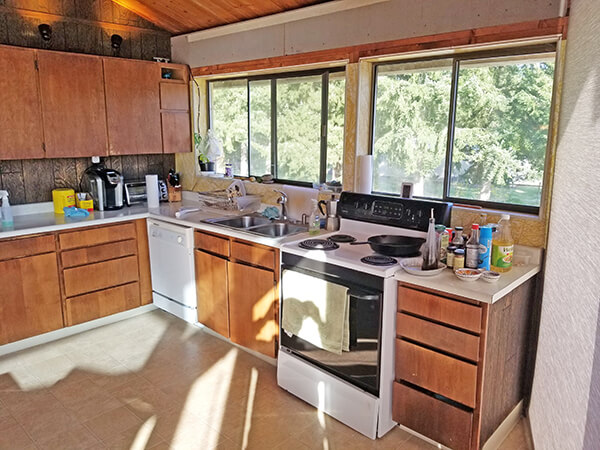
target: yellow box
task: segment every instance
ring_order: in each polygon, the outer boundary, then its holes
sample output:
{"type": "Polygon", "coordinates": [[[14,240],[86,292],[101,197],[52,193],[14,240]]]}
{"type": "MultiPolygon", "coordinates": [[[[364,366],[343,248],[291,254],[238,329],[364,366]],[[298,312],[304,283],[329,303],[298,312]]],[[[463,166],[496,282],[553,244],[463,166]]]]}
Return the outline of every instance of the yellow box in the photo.
{"type": "Polygon", "coordinates": [[[74,207],[76,204],[75,197],[75,193],[73,189],[67,188],[57,188],[52,191],[52,196],[54,207],[54,212],[57,214],[64,214],[63,207],[74,207]]]}
{"type": "Polygon", "coordinates": [[[94,208],[93,200],[90,195],[91,194],[85,193],[77,193],[76,198],[76,204],[78,208],[88,210],[86,211],[93,212],[94,208]]]}

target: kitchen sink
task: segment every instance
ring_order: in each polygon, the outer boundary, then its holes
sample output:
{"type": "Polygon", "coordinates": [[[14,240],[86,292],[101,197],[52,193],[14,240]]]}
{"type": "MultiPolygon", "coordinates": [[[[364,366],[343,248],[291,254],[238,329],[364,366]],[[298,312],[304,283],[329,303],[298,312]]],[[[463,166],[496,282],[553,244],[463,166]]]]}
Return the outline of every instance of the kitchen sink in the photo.
{"type": "Polygon", "coordinates": [[[254,227],[251,231],[258,234],[271,237],[280,237],[298,233],[308,231],[308,227],[304,225],[299,225],[287,223],[271,223],[271,224],[262,226],[254,227]]]}
{"type": "Polygon", "coordinates": [[[219,218],[203,220],[204,222],[235,229],[268,237],[281,237],[298,233],[308,231],[308,226],[287,222],[277,221],[273,221],[265,217],[256,215],[219,218]]]}
{"type": "Polygon", "coordinates": [[[260,216],[240,216],[238,217],[233,217],[214,219],[209,219],[205,221],[207,222],[224,226],[241,229],[245,229],[257,226],[262,225],[270,224],[270,219],[260,216]]]}

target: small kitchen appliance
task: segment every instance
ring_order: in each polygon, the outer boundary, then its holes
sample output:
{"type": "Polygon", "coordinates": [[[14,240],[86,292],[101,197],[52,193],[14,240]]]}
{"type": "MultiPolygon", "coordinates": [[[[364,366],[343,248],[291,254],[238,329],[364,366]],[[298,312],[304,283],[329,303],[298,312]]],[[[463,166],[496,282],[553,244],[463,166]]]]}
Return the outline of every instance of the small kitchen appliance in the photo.
{"type": "Polygon", "coordinates": [[[392,395],[394,368],[395,319],[397,306],[397,282],[393,276],[400,269],[403,256],[380,255],[367,245],[350,245],[353,241],[368,242],[369,238],[380,235],[425,238],[432,207],[436,223],[449,225],[451,203],[343,192],[337,205],[340,221],[340,231],[319,235],[317,239],[303,239],[283,244],[281,248],[282,261],[280,347],[277,365],[277,378],[279,386],[372,439],[383,436],[395,425],[392,416],[392,395]],[[336,352],[328,351],[322,344],[325,338],[329,339],[333,332],[327,326],[329,311],[337,311],[345,327],[337,327],[336,339],[342,329],[344,350],[336,352]],[[313,305],[324,305],[328,305],[323,309],[325,322],[317,325],[310,316],[313,305]],[[300,332],[296,334],[285,328],[291,323],[302,324],[300,332]],[[314,286],[322,288],[313,290],[315,299],[305,294],[314,286]],[[313,339],[307,338],[311,329],[315,334],[313,339]],[[329,292],[338,292],[337,296],[331,297],[329,292]],[[345,291],[346,297],[339,295],[345,291]]]}
{"type": "MultiPolygon", "coordinates": [[[[124,198],[126,206],[142,203],[147,201],[146,183],[145,180],[132,180],[124,182],[124,198]]],[[[168,200],[168,195],[166,183],[162,180],[158,179],[159,199],[162,203],[163,202],[168,200]]]]}
{"type": "Polygon", "coordinates": [[[121,209],[124,203],[123,192],[124,183],[122,175],[117,171],[98,164],[92,166],[87,169],[84,175],[87,185],[87,189],[90,193],[94,201],[95,208],[100,211],[121,209]]]}
{"type": "Polygon", "coordinates": [[[323,200],[319,201],[319,208],[322,214],[326,216],[326,230],[331,231],[337,231],[340,225],[340,221],[337,209],[338,205],[338,201],[333,195],[330,200],[326,201],[323,200]]]}

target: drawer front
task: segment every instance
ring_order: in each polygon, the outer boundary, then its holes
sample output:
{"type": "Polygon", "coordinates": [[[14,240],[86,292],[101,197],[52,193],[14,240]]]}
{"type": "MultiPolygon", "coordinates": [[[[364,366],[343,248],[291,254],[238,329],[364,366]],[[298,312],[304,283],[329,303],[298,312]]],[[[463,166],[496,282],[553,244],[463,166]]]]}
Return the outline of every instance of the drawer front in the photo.
{"type": "Polygon", "coordinates": [[[63,275],[65,291],[65,296],[70,297],[80,295],[86,293],[105,289],[132,282],[138,281],[138,267],[137,256],[131,256],[122,258],[63,270],[63,275]]]}
{"type": "Polygon", "coordinates": [[[135,240],[117,242],[73,250],[65,251],[61,253],[61,259],[63,268],[67,268],[120,258],[126,256],[136,255],[137,249],[137,244],[135,240]]]}
{"type": "Polygon", "coordinates": [[[397,335],[435,348],[473,361],[477,362],[479,358],[479,337],[415,317],[402,313],[397,313],[397,320],[396,325],[397,331],[397,335]]]}
{"type": "Polygon", "coordinates": [[[404,311],[474,332],[479,333],[481,329],[482,311],[481,307],[449,299],[424,292],[400,286],[398,292],[398,312],[404,311]]]}
{"type": "Polygon", "coordinates": [[[19,238],[0,241],[0,261],[5,260],[23,257],[52,252],[56,251],[54,236],[52,235],[42,235],[44,236],[39,236],[24,238],[19,238]]]}
{"type": "Polygon", "coordinates": [[[274,249],[262,247],[237,241],[233,241],[231,245],[231,258],[235,260],[271,270],[274,270],[276,263],[275,259],[276,257],[276,252],[274,249]]]}
{"type": "Polygon", "coordinates": [[[404,380],[470,407],[474,409],[476,401],[477,366],[410,343],[402,340],[396,339],[396,358],[395,377],[399,380],[404,380]]]}
{"type": "Polygon", "coordinates": [[[197,249],[205,251],[221,256],[228,258],[230,255],[230,243],[228,238],[197,231],[195,234],[195,245],[197,249]]]}
{"type": "Polygon", "coordinates": [[[129,284],[92,293],[66,299],[65,303],[66,307],[66,318],[68,326],[74,325],[128,310],[140,306],[140,297],[139,282],[129,284]]]}
{"type": "Polygon", "coordinates": [[[61,233],[59,235],[59,242],[61,250],[98,245],[106,243],[119,241],[136,238],[136,232],[134,223],[129,222],[127,223],[92,229],[61,233]]]}
{"type": "Polygon", "coordinates": [[[450,405],[442,401],[404,385],[395,382],[393,393],[393,419],[399,423],[454,450],[470,449],[473,414],[450,405]]]}

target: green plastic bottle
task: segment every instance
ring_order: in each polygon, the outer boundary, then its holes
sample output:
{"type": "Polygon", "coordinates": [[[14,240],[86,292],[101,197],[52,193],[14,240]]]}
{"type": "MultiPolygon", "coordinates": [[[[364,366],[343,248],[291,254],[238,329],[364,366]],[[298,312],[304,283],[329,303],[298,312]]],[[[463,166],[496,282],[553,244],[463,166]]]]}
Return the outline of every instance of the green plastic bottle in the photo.
{"type": "Polygon", "coordinates": [[[507,214],[503,214],[498,224],[498,228],[493,237],[492,244],[491,269],[492,271],[501,272],[507,272],[511,270],[513,263],[514,241],[512,237],[510,225],[509,221],[511,217],[507,214]]]}

